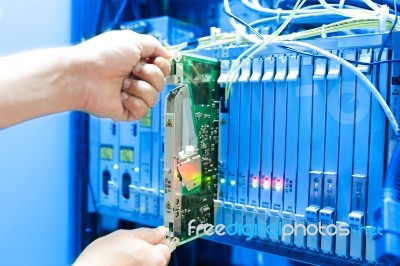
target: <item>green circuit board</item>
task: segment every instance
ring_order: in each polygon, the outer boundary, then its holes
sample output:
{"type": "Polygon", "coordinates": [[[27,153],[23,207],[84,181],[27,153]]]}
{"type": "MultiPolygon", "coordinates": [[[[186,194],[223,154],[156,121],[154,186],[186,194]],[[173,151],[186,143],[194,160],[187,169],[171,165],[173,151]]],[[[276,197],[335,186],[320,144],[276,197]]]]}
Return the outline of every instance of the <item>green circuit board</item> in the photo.
{"type": "Polygon", "coordinates": [[[216,197],[217,189],[218,159],[218,135],[219,93],[220,89],[217,81],[219,74],[219,66],[217,60],[184,55],[178,61],[173,63],[172,70],[176,75],[175,87],[167,97],[167,103],[165,117],[165,125],[166,133],[164,158],[166,166],[172,168],[172,175],[165,174],[166,189],[165,194],[165,224],[169,229],[169,236],[178,238],[181,243],[196,237],[196,231],[188,232],[189,222],[193,228],[200,224],[213,224],[213,201],[216,197]],[[193,132],[183,132],[188,129],[193,128],[193,132]],[[167,134],[170,129],[173,133],[167,134]],[[186,135],[191,137],[185,139],[186,135]]]}

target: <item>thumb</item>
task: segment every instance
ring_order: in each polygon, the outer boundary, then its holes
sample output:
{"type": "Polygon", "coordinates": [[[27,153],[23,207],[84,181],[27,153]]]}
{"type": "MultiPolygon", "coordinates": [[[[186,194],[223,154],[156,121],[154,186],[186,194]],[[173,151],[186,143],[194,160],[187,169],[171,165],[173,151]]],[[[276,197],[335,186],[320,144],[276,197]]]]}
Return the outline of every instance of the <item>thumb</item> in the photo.
{"type": "Polygon", "coordinates": [[[159,41],[154,37],[146,34],[137,34],[137,36],[135,36],[135,39],[139,45],[139,49],[141,50],[141,58],[151,58],[162,57],[167,59],[172,57],[172,55],[167,49],[163,47],[159,41]]]}
{"type": "Polygon", "coordinates": [[[161,226],[160,227],[153,229],[147,228],[143,228],[135,229],[131,231],[134,237],[142,240],[154,245],[159,244],[165,239],[166,235],[166,231],[165,227],[161,226]]]}

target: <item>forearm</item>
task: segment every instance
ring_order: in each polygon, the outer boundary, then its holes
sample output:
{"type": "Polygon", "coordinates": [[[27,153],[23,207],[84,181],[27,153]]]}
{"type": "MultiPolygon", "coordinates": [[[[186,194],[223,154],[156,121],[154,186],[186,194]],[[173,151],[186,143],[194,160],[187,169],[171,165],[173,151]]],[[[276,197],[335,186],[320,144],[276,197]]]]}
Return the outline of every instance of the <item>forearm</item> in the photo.
{"type": "Polygon", "coordinates": [[[39,50],[6,57],[0,59],[0,128],[6,127],[35,117],[73,109],[79,109],[79,88],[74,85],[80,83],[75,81],[79,76],[80,67],[74,55],[74,47],[68,47],[64,48],[59,48],[39,50]]]}

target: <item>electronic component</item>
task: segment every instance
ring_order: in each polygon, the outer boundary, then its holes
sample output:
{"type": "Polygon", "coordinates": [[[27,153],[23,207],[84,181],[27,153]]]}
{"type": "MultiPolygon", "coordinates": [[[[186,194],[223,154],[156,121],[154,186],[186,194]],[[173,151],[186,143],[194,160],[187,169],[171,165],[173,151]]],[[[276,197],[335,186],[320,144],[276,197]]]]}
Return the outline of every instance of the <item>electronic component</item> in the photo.
{"type": "Polygon", "coordinates": [[[193,56],[183,55],[174,57],[171,76],[167,79],[176,87],[167,95],[164,120],[165,130],[164,168],[165,188],[165,206],[164,225],[169,229],[168,238],[177,238],[181,244],[204,233],[204,230],[190,230],[198,225],[213,224],[213,200],[216,196],[218,143],[218,123],[213,123],[218,120],[219,87],[216,82],[218,77],[219,68],[217,60],[193,56]]]}
{"type": "MultiPolygon", "coordinates": [[[[393,8],[396,1],[352,1],[336,5],[331,1],[286,0],[282,1],[239,0],[207,1],[168,1],[162,6],[164,13],[191,23],[195,26],[167,17],[140,19],[144,12],[134,12],[133,16],[126,10],[116,18],[121,28],[155,36],[170,50],[185,51],[183,55],[175,54],[166,88],[160,95],[160,101],[140,122],[116,124],[106,119],[93,120],[98,128],[91,129],[90,175],[95,194],[100,214],[141,224],[155,226],[163,223],[168,229],[168,236],[163,243],[172,249],[201,235],[214,242],[261,251],[318,265],[385,265],[400,257],[398,203],[395,193],[380,194],[388,182],[383,182],[396,143],[400,118],[400,55],[399,12],[393,8]],[[208,235],[207,227],[221,225],[238,229],[232,236],[208,235]],[[205,25],[213,25],[207,37],[205,25]],[[131,22],[122,22],[133,17],[138,20],[131,22]]],[[[101,18],[106,21],[110,15],[106,13],[101,18]]],[[[146,6],[145,11],[155,11],[146,6]]]]}
{"type": "MultiPolygon", "coordinates": [[[[380,197],[376,190],[382,187],[384,160],[385,162],[384,145],[386,139],[383,113],[376,99],[372,97],[364,82],[334,60],[323,58],[313,58],[307,54],[291,52],[276,46],[265,49],[249,60],[256,67],[262,59],[264,69],[250,68],[249,62],[243,65],[238,77],[231,77],[230,93],[226,107],[220,114],[220,161],[218,189],[220,197],[214,202],[215,220],[226,226],[232,224],[239,227],[257,226],[257,232],[250,241],[244,239],[245,231],[238,232],[234,238],[213,235],[210,240],[268,251],[284,256],[293,257],[303,256],[301,260],[316,263],[357,264],[376,263],[375,253],[377,248],[374,239],[379,229],[372,218],[380,197]],[[256,131],[261,120],[261,145],[248,147],[241,142],[256,131]],[[255,103],[260,96],[255,96],[260,85],[262,86],[262,100],[257,106],[263,116],[253,112],[248,116],[248,105],[255,103]],[[252,160],[249,165],[240,161],[248,159],[261,153],[261,163],[259,168],[251,169],[252,160]],[[250,177],[243,180],[244,173],[252,173],[250,177]],[[261,71],[261,80],[247,77],[258,76],[261,71]],[[256,202],[254,195],[258,196],[259,203],[251,207],[256,202]],[[289,228],[297,228],[296,234],[289,228]],[[260,180],[256,175],[260,170],[260,180]]],[[[336,38],[314,41],[317,45],[347,60],[356,60],[369,63],[376,61],[380,39],[375,35],[366,35],[353,42],[354,37],[336,38]]],[[[227,66],[232,65],[246,47],[231,46],[220,49],[218,54],[215,50],[198,51],[204,55],[219,55],[221,74],[218,80],[223,86],[228,81],[229,73],[227,66]]],[[[387,66],[380,65],[380,79],[382,94],[386,99],[388,84],[391,74],[387,66]]],[[[367,67],[358,67],[369,81],[376,79],[377,73],[375,64],[367,67]]],[[[390,59],[388,51],[384,50],[382,58],[390,59]]]]}
{"type": "MultiPolygon", "coordinates": [[[[101,132],[98,150],[100,161],[100,212],[135,221],[140,220],[152,225],[162,219],[169,232],[165,244],[173,247],[207,234],[208,225],[234,225],[244,229],[229,237],[216,236],[206,237],[213,241],[256,249],[312,263],[323,263],[358,265],[369,263],[376,264],[379,257],[383,257],[378,249],[387,238],[376,237],[379,229],[374,221],[374,212],[378,207],[383,178],[393,139],[392,131],[387,133],[385,116],[378,101],[367,88],[365,81],[331,58],[312,57],[309,52],[289,50],[279,46],[270,46],[249,59],[235,76],[229,74],[237,58],[248,46],[231,46],[190,51],[182,55],[176,54],[172,62],[172,71],[166,82],[170,84],[162,99],[165,104],[152,109],[152,113],[136,124],[139,137],[151,146],[151,153],[132,136],[121,136],[130,131],[128,126],[116,125],[116,134],[122,134],[119,139],[101,132]],[[220,87],[224,88],[230,78],[231,83],[228,101],[219,101],[220,87]],[[110,191],[118,194],[119,198],[103,195],[110,191]],[[124,188],[130,182],[129,199],[124,188]],[[103,169],[110,171],[103,179],[103,169]],[[164,147],[160,144],[164,135],[164,147]],[[294,235],[291,228],[298,229],[294,235]]],[[[307,42],[346,60],[376,63],[383,35],[360,36],[311,40],[307,42]]],[[[397,107],[398,85],[389,83],[398,71],[393,62],[379,65],[379,74],[376,65],[356,65],[367,80],[374,83],[378,75],[382,99],[397,107]]],[[[381,60],[397,59],[398,49],[390,47],[383,50],[381,60]]],[[[113,129],[106,124],[112,121],[101,121],[102,131],[113,129]]],[[[399,109],[393,108],[394,116],[399,117],[399,109]]],[[[380,217],[389,215],[381,212],[380,217]]]]}

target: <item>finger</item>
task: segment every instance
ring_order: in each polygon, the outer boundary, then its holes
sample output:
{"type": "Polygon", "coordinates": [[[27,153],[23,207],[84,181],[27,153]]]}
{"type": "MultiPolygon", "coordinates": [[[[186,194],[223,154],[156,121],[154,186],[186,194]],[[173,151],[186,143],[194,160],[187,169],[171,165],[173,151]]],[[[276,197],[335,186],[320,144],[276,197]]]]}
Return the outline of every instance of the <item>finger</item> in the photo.
{"type": "Polygon", "coordinates": [[[159,244],[164,240],[166,236],[166,232],[158,229],[142,228],[137,229],[131,230],[133,236],[147,242],[147,243],[155,245],[159,244]]]}
{"type": "Polygon", "coordinates": [[[124,79],[123,84],[122,90],[133,96],[143,99],[148,106],[149,107],[151,107],[157,103],[159,94],[157,90],[152,86],[148,83],[146,81],[140,80],[124,79]]]}
{"type": "Polygon", "coordinates": [[[139,35],[137,40],[141,50],[141,57],[144,58],[150,58],[161,57],[168,58],[172,57],[172,54],[162,46],[160,42],[154,37],[149,35],[143,34],[137,34],[139,35]]]}
{"type": "Polygon", "coordinates": [[[138,78],[143,80],[147,82],[153,86],[157,91],[161,91],[164,87],[165,83],[164,75],[160,68],[157,66],[153,64],[149,64],[141,62],[139,62],[132,70],[132,74],[138,78]]]}
{"type": "Polygon", "coordinates": [[[129,95],[129,94],[125,92],[121,92],[121,99],[123,108],[123,112],[122,116],[118,119],[118,123],[120,121],[134,122],[138,120],[139,119],[135,116],[133,114],[129,109],[125,107],[124,102],[128,100],[130,96],[129,95]]]}
{"type": "Polygon", "coordinates": [[[167,265],[171,257],[171,252],[170,252],[168,247],[166,245],[162,244],[158,244],[153,247],[157,248],[155,249],[159,251],[161,255],[164,259],[166,263],[165,265],[167,265]]]}
{"type": "Polygon", "coordinates": [[[159,67],[163,73],[165,77],[169,75],[171,70],[171,66],[170,62],[166,59],[162,57],[158,57],[154,58],[147,58],[146,61],[148,63],[153,64],[159,67]]]}
{"type": "Polygon", "coordinates": [[[158,57],[153,60],[153,64],[154,64],[160,68],[164,76],[165,77],[166,77],[170,74],[171,68],[170,64],[166,59],[161,57],[158,57]]]}
{"type": "Polygon", "coordinates": [[[125,108],[124,109],[123,114],[121,120],[120,118],[118,122],[122,121],[129,122],[134,122],[140,120],[138,119],[134,116],[133,115],[130,111],[129,109],[125,108]]]}
{"type": "Polygon", "coordinates": [[[142,99],[135,96],[130,95],[125,92],[121,92],[121,97],[123,105],[127,110],[124,111],[124,115],[127,121],[135,121],[140,119],[145,116],[148,112],[149,111],[149,107],[142,99]],[[127,111],[128,109],[129,113],[127,111]]]}

